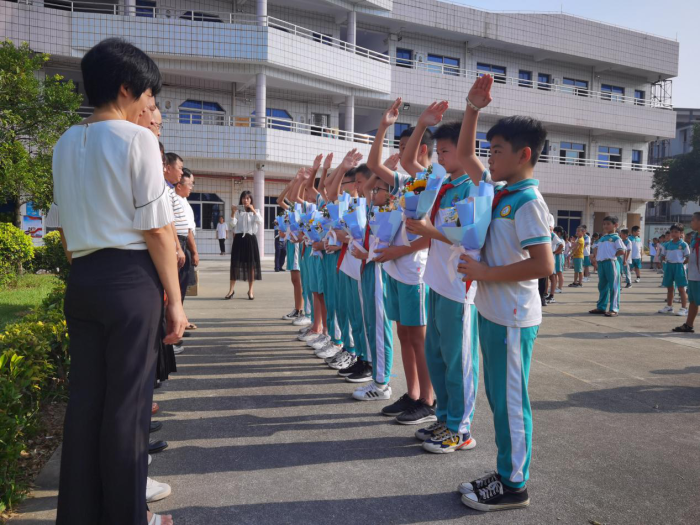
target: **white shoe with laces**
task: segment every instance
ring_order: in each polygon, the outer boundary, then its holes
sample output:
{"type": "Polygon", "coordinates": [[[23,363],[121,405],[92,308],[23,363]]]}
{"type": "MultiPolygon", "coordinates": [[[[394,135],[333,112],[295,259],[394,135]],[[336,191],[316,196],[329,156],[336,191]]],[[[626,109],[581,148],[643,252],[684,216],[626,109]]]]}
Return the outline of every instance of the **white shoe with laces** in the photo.
{"type": "Polygon", "coordinates": [[[311,319],[303,315],[302,316],[292,322],[292,325],[301,327],[302,326],[308,326],[312,324],[312,323],[311,319]]]}
{"type": "Polygon", "coordinates": [[[658,313],[664,314],[667,313],[673,314],[674,312],[673,307],[671,306],[664,306],[663,308],[658,311],[658,313]]]}
{"type": "Polygon", "coordinates": [[[352,397],[357,400],[365,401],[387,400],[391,398],[392,391],[390,386],[386,385],[379,385],[372,381],[364,386],[357,389],[353,392],[352,397]]]}
{"type": "Polygon", "coordinates": [[[306,342],[310,341],[317,338],[322,335],[321,333],[309,331],[307,333],[298,335],[297,338],[299,341],[306,342]]]}
{"type": "Polygon", "coordinates": [[[329,340],[328,336],[324,335],[325,334],[320,334],[319,336],[306,342],[307,345],[315,350],[317,345],[321,342],[321,348],[326,345],[327,340],[329,340]]]}
{"type": "Polygon", "coordinates": [[[153,479],[149,477],[147,480],[146,499],[148,503],[150,503],[164,499],[168,497],[171,493],[171,488],[168,484],[164,483],[160,483],[153,479]]]}
{"type": "Polygon", "coordinates": [[[342,351],[341,347],[336,345],[330,340],[324,347],[320,349],[315,352],[315,356],[321,359],[326,359],[332,357],[336,355],[342,351]]]}
{"type": "Polygon", "coordinates": [[[184,346],[182,345],[173,345],[173,353],[176,355],[178,355],[184,352],[184,346]]]}
{"type": "Polygon", "coordinates": [[[674,314],[677,316],[685,317],[688,315],[688,311],[687,308],[681,308],[674,314]]]}

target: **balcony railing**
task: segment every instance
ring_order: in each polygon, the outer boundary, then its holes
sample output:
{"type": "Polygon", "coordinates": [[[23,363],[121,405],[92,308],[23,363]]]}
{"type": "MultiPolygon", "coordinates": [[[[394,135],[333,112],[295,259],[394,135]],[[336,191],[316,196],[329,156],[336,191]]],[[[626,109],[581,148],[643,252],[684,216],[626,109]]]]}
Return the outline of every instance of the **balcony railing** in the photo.
{"type": "Polygon", "coordinates": [[[20,4],[45,7],[73,13],[88,13],[105,14],[117,16],[132,16],[142,18],[182,20],[239,25],[263,26],[273,28],[312,41],[333,47],[363,57],[389,64],[391,60],[389,56],[321,33],[274,17],[208,10],[204,11],[188,10],[159,7],[128,6],[123,4],[112,4],[75,1],[53,0],[44,1],[36,0],[19,0],[20,4]]]}
{"type": "MultiPolygon", "coordinates": [[[[589,89],[563,84],[541,82],[529,79],[524,79],[497,74],[493,74],[495,84],[507,85],[555,93],[563,93],[581,97],[592,98],[605,101],[634,104],[632,105],[668,109],[673,109],[672,104],[654,99],[631,97],[609,92],[594,91],[589,89]]],[[[390,62],[394,66],[450,76],[465,78],[469,80],[474,80],[478,77],[487,74],[483,71],[476,71],[439,63],[391,57],[390,62]]]]}

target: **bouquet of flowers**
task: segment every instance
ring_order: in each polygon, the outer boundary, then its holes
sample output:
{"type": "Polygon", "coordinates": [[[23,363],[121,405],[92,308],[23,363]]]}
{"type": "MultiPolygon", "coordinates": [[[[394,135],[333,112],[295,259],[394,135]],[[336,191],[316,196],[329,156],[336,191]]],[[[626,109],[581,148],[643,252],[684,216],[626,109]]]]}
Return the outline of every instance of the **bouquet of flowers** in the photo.
{"type": "Polygon", "coordinates": [[[342,227],[352,239],[355,246],[365,253],[366,251],[363,245],[367,223],[366,204],[366,198],[353,198],[349,204],[347,211],[343,214],[341,222],[342,227]]]}
{"type": "MultiPolygon", "coordinates": [[[[476,260],[480,260],[480,251],[484,244],[491,218],[494,189],[493,185],[483,183],[478,186],[472,187],[467,198],[455,204],[455,217],[447,219],[440,228],[441,232],[453,243],[452,254],[448,262],[448,273],[452,281],[457,277],[457,267],[459,263],[459,258],[462,254],[466,254],[476,260]]],[[[466,289],[468,293],[472,281],[468,281],[466,289]]]]}
{"type": "Polygon", "coordinates": [[[306,212],[300,215],[300,222],[303,232],[307,238],[307,245],[311,243],[308,233],[310,228],[310,224],[314,218],[316,211],[316,204],[308,204],[306,212]]]}
{"type": "MultiPolygon", "coordinates": [[[[324,230],[322,225],[323,215],[319,212],[314,212],[313,216],[305,226],[305,233],[308,239],[313,243],[322,242],[324,237],[324,230]]],[[[312,255],[317,256],[321,256],[321,253],[315,250],[312,253],[312,255]]]]}
{"type": "Polygon", "coordinates": [[[401,211],[397,209],[390,203],[384,206],[376,206],[371,209],[369,220],[369,225],[374,237],[373,241],[370,247],[369,260],[373,260],[378,256],[382,249],[388,247],[393,241],[403,222],[403,215],[401,211]]]}
{"type": "Polygon", "coordinates": [[[289,229],[291,238],[296,241],[300,232],[301,225],[300,222],[301,205],[297,203],[293,209],[288,210],[287,215],[285,220],[288,221],[289,229]]]}
{"type": "MultiPolygon", "coordinates": [[[[399,204],[403,211],[403,217],[413,219],[423,219],[430,211],[435,202],[439,190],[447,174],[444,168],[439,165],[432,165],[424,172],[418,173],[415,179],[407,183],[399,200],[399,204]]],[[[413,234],[406,234],[404,241],[406,246],[419,237],[413,234]]]]}

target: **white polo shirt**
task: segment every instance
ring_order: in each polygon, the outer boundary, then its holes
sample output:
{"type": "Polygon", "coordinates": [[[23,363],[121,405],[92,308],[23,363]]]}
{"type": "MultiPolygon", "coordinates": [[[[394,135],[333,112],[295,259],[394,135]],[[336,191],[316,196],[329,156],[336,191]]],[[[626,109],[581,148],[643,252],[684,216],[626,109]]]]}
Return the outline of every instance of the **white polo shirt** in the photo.
{"type": "Polygon", "coordinates": [[[612,260],[616,258],[616,253],[621,250],[626,251],[624,243],[617,233],[612,234],[607,234],[602,236],[597,243],[596,259],[598,262],[608,260],[612,260]]]}

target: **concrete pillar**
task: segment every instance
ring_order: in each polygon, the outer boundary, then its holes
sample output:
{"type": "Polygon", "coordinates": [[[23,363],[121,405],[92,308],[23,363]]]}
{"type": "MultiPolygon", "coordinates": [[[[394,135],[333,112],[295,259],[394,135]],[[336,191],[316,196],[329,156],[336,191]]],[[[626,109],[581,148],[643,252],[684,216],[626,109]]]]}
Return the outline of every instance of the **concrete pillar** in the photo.
{"type": "Polygon", "coordinates": [[[356,43],[357,16],[357,14],[354,10],[348,13],[348,20],[347,39],[348,43],[355,45],[356,43]]]}
{"type": "Polygon", "coordinates": [[[257,235],[260,257],[264,257],[265,235],[264,229],[265,205],[264,206],[265,198],[265,173],[264,169],[256,169],[254,177],[254,188],[253,192],[254,202],[254,207],[259,210],[263,218],[263,224],[259,229],[257,235]]]}
{"type": "Polygon", "coordinates": [[[267,25],[267,0],[256,0],[256,13],[257,17],[258,25],[263,26],[267,25]]]}
{"type": "Polygon", "coordinates": [[[266,116],[266,76],[263,72],[256,75],[256,89],[255,112],[256,119],[253,127],[265,127],[264,117],[266,116]]]}
{"type": "Polygon", "coordinates": [[[354,132],[354,117],[355,103],[355,99],[354,95],[349,95],[351,96],[346,96],[345,111],[345,130],[349,132],[354,132]]]}
{"type": "Polygon", "coordinates": [[[136,14],[136,0],[125,0],[124,4],[125,8],[125,14],[131,16],[135,16],[136,14]]]}

